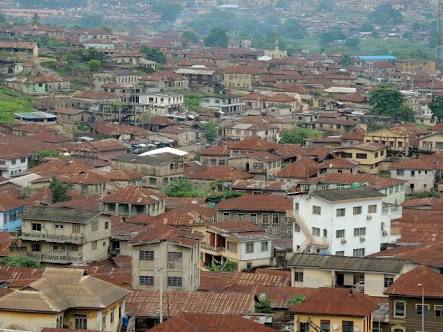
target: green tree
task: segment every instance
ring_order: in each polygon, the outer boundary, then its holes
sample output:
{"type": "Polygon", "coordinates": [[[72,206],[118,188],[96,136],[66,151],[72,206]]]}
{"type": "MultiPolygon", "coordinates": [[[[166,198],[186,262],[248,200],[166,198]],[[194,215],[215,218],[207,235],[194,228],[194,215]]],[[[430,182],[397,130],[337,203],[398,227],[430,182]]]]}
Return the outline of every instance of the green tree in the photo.
{"type": "Polygon", "coordinates": [[[216,141],[219,135],[219,127],[217,123],[213,122],[209,122],[202,125],[203,133],[204,136],[208,143],[212,144],[213,143],[216,141]]]}
{"type": "Polygon", "coordinates": [[[222,264],[215,264],[217,263],[213,260],[211,263],[211,266],[208,267],[208,270],[212,272],[233,272],[237,271],[237,265],[236,263],[229,260],[225,260],[222,264]]]}
{"type": "Polygon", "coordinates": [[[45,149],[47,150],[41,150],[36,153],[36,155],[39,159],[43,159],[49,157],[55,157],[59,156],[59,152],[55,150],[49,149],[45,149]]]}
{"type": "Polygon", "coordinates": [[[40,18],[38,14],[34,14],[32,18],[32,24],[35,25],[40,25],[40,18]]]}
{"type": "Polygon", "coordinates": [[[301,295],[297,295],[293,296],[291,299],[290,298],[288,302],[289,306],[296,305],[301,303],[306,300],[305,296],[301,295]]]}
{"type": "Polygon", "coordinates": [[[200,109],[201,101],[202,97],[198,94],[188,94],[184,96],[184,103],[187,110],[192,111],[196,111],[200,109]]]}
{"type": "Polygon", "coordinates": [[[434,120],[435,119],[439,122],[443,122],[443,97],[441,96],[436,96],[438,97],[434,97],[432,101],[429,105],[430,110],[431,109],[434,120]]]}
{"type": "Polygon", "coordinates": [[[305,31],[302,25],[295,19],[289,19],[281,26],[280,30],[280,34],[281,34],[286,37],[296,39],[300,39],[304,38],[305,34],[305,31]]]}
{"type": "Polygon", "coordinates": [[[153,10],[157,12],[161,17],[164,20],[174,22],[181,13],[183,9],[179,2],[168,0],[154,0],[151,4],[153,10]]]}
{"type": "Polygon", "coordinates": [[[141,52],[144,53],[148,60],[150,60],[156,62],[160,64],[165,64],[166,62],[166,57],[164,53],[157,49],[144,46],[141,48],[141,52]]]}
{"type": "Polygon", "coordinates": [[[261,294],[258,298],[258,302],[256,302],[255,307],[258,313],[270,313],[272,312],[272,308],[271,301],[267,298],[265,294],[261,294]]]}
{"type": "Polygon", "coordinates": [[[320,34],[320,44],[323,46],[327,46],[333,42],[346,39],[346,36],[340,28],[336,27],[335,27],[330,30],[330,31],[320,34]]]}
{"type": "Polygon", "coordinates": [[[185,31],[182,36],[183,41],[185,45],[193,44],[197,44],[199,42],[199,38],[197,34],[191,31],[185,31]]]}
{"type": "Polygon", "coordinates": [[[186,178],[181,179],[177,180],[167,183],[169,184],[164,188],[164,192],[167,196],[172,197],[204,197],[207,193],[195,187],[190,180],[186,178]]]}
{"type": "Polygon", "coordinates": [[[398,91],[388,86],[382,86],[370,92],[369,99],[369,104],[373,107],[374,113],[379,115],[390,116],[397,120],[409,122],[413,122],[415,117],[412,109],[405,105],[405,100],[403,95],[398,91]]]}
{"type": "Polygon", "coordinates": [[[348,55],[344,55],[341,59],[340,61],[340,65],[346,67],[351,65],[352,63],[352,57],[348,55]]]}
{"type": "Polygon", "coordinates": [[[306,128],[301,128],[297,127],[292,129],[283,131],[280,137],[280,143],[283,144],[304,144],[305,140],[308,138],[316,137],[320,136],[320,133],[314,130],[306,128]]]}
{"type": "Polygon", "coordinates": [[[370,22],[377,25],[384,25],[382,26],[391,25],[397,25],[403,23],[403,16],[401,12],[393,7],[392,4],[386,2],[377,6],[368,16],[370,22]]]}
{"type": "Polygon", "coordinates": [[[92,73],[93,71],[93,73],[98,71],[102,66],[102,65],[101,61],[96,59],[92,59],[91,61],[90,59],[88,63],[89,69],[92,73]]]}
{"type": "Polygon", "coordinates": [[[350,48],[353,49],[358,49],[360,44],[360,39],[358,38],[350,38],[346,40],[345,45],[350,48]]]}
{"type": "Polygon", "coordinates": [[[223,30],[218,28],[212,28],[209,33],[204,40],[204,43],[206,47],[220,47],[227,48],[229,43],[229,38],[226,31],[223,30]]]}
{"type": "Polygon", "coordinates": [[[40,266],[39,262],[34,259],[35,258],[24,256],[9,256],[4,259],[4,263],[6,266],[13,267],[26,267],[37,268],[40,266]]]}
{"type": "Polygon", "coordinates": [[[70,199],[70,198],[67,192],[69,188],[70,187],[66,184],[62,183],[58,178],[54,177],[53,177],[50,184],[50,188],[52,193],[52,203],[56,203],[66,201],[70,199]]]}

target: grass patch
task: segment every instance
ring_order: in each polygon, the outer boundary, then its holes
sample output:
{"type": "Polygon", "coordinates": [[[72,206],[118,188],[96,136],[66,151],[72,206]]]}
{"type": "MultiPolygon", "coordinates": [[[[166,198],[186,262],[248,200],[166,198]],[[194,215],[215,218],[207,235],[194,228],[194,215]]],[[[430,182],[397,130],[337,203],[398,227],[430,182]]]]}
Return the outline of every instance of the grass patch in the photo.
{"type": "Polygon", "coordinates": [[[14,90],[4,87],[0,87],[0,123],[13,123],[15,118],[14,113],[21,112],[29,112],[33,111],[32,103],[30,98],[14,90]]]}

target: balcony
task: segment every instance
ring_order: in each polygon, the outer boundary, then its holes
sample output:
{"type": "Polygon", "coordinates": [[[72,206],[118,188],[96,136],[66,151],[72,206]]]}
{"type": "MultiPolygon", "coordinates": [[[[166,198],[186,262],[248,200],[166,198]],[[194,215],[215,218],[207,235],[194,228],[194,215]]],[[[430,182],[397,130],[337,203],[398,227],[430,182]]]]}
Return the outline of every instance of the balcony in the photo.
{"type": "Polygon", "coordinates": [[[65,243],[82,244],[84,240],[85,236],[80,234],[78,235],[68,235],[54,234],[50,234],[42,232],[22,232],[21,237],[22,240],[37,241],[41,241],[61,243],[65,243]]]}
{"type": "Polygon", "coordinates": [[[223,247],[217,247],[209,245],[205,243],[201,243],[201,249],[202,249],[214,252],[221,253],[225,251],[225,248],[223,247]]]}
{"type": "Polygon", "coordinates": [[[63,264],[67,264],[78,263],[82,262],[82,256],[80,255],[70,255],[62,254],[64,255],[36,253],[35,252],[31,253],[28,253],[28,257],[29,256],[41,262],[48,263],[63,264]]]}

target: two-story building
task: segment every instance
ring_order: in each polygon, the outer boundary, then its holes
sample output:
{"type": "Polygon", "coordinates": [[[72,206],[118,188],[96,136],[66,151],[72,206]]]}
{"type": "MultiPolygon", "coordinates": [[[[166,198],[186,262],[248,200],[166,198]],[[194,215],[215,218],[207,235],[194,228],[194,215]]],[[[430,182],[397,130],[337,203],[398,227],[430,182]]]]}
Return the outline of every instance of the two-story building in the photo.
{"type": "Polygon", "coordinates": [[[318,288],[322,287],[343,288],[347,288],[370,296],[385,297],[384,292],[391,285],[403,274],[413,269],[417,265],[401,259],[369,257],[350,257],[295,253],[288,259],[288,265],[291,270],[291,287],[298,287],[318,288]]]}
{"type": "Polygon", "coordinates": [[[380,129],[374,132],[366,133],[364,137],[365,143],[373,143],[380,144],[386,146],[389,152],[398,156],[407,156],[410,154],[410,150],[414,147],[414,144],[416,140],[416,136],[412,136],[410,132],[405,128],[400,126],[396,126],[398,127],[380,129]]]}
{"type": "Polygon", "coordinates": [[[26,204],[24,200],[21,199],[12,193],[7,191],[2,191],[0,194],[0,230],[10,232],[19,230],[21,227],[21,214],[23,213],[26,204]]]}
{"type": "Polygon", "coordinates": [[[386,159],[387,155],[387,149],[384,145],[373,143],[364,143],[356,145],[337,148],[334,152],[339,156],[357,162],[359,166],[359,170],[365,173],[372,174],[378,174],[380,170],[380,164],[386,159]]]}
{"type": "Polygon", "coordinates": [[[153,114],[165,116],[171,112],[181,109],[184,104],[184,98],[183,94],[179,93],[165,92],[150,92],[139,96],[139,104],[143,106],[153,114]]]}
{"type": "Polygon", "coordinates": [[[236,220],[234,221],[224,221],[207,225],[205,237],[201,244],[201,258],[204,265],[210,267],[213,261],[218,265],[222,264],[227,260],[234,263],[239,271],[249,271],[253,268],[266,266],[270,265],[272,254],[271,250],[272,246],[272,241],[270,237],[265,234],[265,230],[257,225],[245,220],[236,220]]]}
{"type": "Polygon", "coordinates": [[[34,206],[27,209],[22,216],[22,232],[20,237],[27,255],[34,258],[38,261],[44,263],[69,264],[86,262],[103,259],[107,258],[107,254],[111,233],[110,219],[106,216],[99,213],[83,210],[71,208],[63,208],[40,206],[34,206]]]}
{"type": "Polygon", "coordinates": [[[132,249],[132,264],[133,288],[140,288],[156,290],[161,288],[165,289],[194,291],[199,288],[200,282],[199,258],[200,250],[200,235],[191,233],[165,224],[157,223],[140,232],[129,242],[132,249]]]}
{"type": "Polygon", "coordinates": [[[385,291],[385,295],[389,295],[389,320],[391,328],[390,332],[402,332],[417,331],[438,332],[443,330],[443,277],[441,274],[429,267],[421,266],[402,275],[385,291]]]}
{"type": "Polygon", "coordinates": [[[225,200],[216,205],[217,213],[217,221],[236,220],[249,220],[256,224],[261,226],[266,229],[268,234],[274,235],[278,235],[282,237],[290,238],[292,233],[293,211],[293,207],[291,201],[286,197],[278,195],[252,195],[246,194],[240,197],[225,200]]]}
{"type": "Polygon", "coordinates": [[[126,289],[86,274],[83,269],[53,268],[46,268],[42,276],[22,289],[11,292],[0,298],[0,329],[11,329],[38,332],[50,328],[59,330],[65,328],[76,330],[90,330],[119,332],[122,318],[126,315],[125,300],[130,292],[126,289]]]}
{"type": "Polygon", "coordinates": [[[229,166],[231,166],[242,171],[252,174],[258,180],[265,180],[274,179],[281,170],[282,157],[273,153],[263,152],[256,151],[256,152],[245,153],[240,155],[232,156],[228,161],[229,166]]]}
{"type": "Polygon", "coordinates": [[[290,308],[290,312],[294,314],[294,332],[325,331],[334,331],[351,332],[355,331],[368,332],[373,332],[373,313],[378,306],[375,300],[364,294],[356,293],[348,289],[320,288],[317,292],[304,301],[290,308]]]}
{"type": "Polygon", "coordinates": [[[394,178],[406,181],[406,194],[413,194],[416,192],[428,192],[433,191],[437,180],[437,176],[440,172],[438,165],[433,162],[420,159],[406,159],[393,163],[390,167],[391,177],[394,178]]]}
{"type": "Polygon", "coordinates": [[[172,181],[182,178],[184,175],[184,161],[182,156],[170,153],[161,153],[157,154],[144,156],[138,155],[126,155],[120,156],[112,160],[111,164],[115,169],[135,171],[143,175],[143,186],[146,187],[158,189],[166,185],[172,181]]]}
{"type": "Polygon", "coordinates": [[[395,238],[391,236],[391,219],[401,218],[401,206],[383,206],[383,194],[376,190],[354,185],[355,188],[318,191],[294,197],[294,210],[296,214],[293,235],[293,250],[299,252],[307,251],[345,256],[364,256],[379,252],[384,244],[393,242],[395,238]]]}
{"type": "Polygon", "coordinates": [[[217,110],[221,114],[229,116],[236,114],[240,114],[242,110],[242,103],[239,96],[235,95],[217,94],[212,95],[207,95],[203,96],[201,104],[201,108],[207,108],[217,110]]]}
{"type": "Polygon", "coordinates": [[[128,187],[119,188],[103,197],[101,201],[101,211],[105,214],[120,216],[131,217],[140,214],[144,214],[154,216],[164,213],[165,209],[165,195],[158,191],[155,191],[151,189],[134,186],[126,186],[128,187]]]}

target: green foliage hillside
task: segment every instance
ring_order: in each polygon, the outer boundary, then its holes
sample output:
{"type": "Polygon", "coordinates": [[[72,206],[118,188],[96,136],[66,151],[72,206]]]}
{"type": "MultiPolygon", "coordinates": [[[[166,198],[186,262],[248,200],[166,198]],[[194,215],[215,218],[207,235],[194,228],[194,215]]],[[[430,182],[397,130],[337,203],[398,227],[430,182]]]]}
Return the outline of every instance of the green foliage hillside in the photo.
{"type": "Polygon", "coordinates": [[[33,111],[31,99],[11,89],[4,87],[0,87],[0,123],[12,123],[14,120],[14,113],[19,112],[29,112],[33,111]]]}

